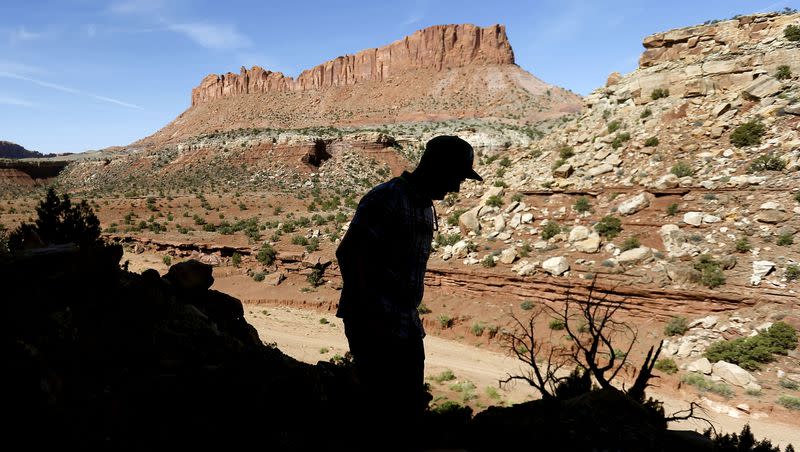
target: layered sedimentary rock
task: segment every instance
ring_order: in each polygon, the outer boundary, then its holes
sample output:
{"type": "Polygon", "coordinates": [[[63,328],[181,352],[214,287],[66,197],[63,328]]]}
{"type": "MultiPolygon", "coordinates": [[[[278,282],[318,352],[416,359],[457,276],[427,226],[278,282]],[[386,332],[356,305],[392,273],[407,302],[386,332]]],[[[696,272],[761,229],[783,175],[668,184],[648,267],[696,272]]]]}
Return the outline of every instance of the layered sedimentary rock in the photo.
{"type": "Polygon", "coordinates": [[[310,90],[336,86],[346,86],[368,81],[382,81],[390,76],[414,69],[430,69],[439,70],[473,64],[514,64],[514,56],[503,25],[495,25],[481,28],[470,24],[433,26],[418,31],[411,35],[386,46],[364,50],[352,55],[341,56],[302,72],[296,79],[255,66],[249,70],[242,67],[239,74],[229,73],[222,75],[211,74],[204,78],[198,87],[192,89],[192,105],[215,99],[243,94],[310,90]]]}

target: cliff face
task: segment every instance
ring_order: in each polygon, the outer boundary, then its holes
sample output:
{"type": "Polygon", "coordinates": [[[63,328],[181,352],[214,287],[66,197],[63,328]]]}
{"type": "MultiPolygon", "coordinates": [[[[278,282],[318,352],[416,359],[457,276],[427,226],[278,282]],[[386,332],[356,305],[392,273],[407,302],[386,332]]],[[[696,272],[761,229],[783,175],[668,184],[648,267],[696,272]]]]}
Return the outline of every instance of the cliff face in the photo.
{"type": "Polygon", "coordinates": [[[0,140],[0,158],[18,159],[21,158],[37,158],[45,156],[37,151],[31,151],[24,148],[24,147],[14,143],[0,140]]]}
{"type": "Polygon", "coordinates": [[[514,64],[514,56],[503,25],[495,25],[481,28],[470,24],[457,25],[443,25],[428,27],[393,43],[383,47],[364,50],[353,55],[341,56],[302,72],[296,79],[255,66],[249,70],[242,67],[239,74],[209,75],[202,80],[199,86],[192,90],[192,105],[215,99],[235,96],[243,94],[311,90],[337,86],[346,86],[369,81],[382,81],[386,78],[413,69],[428,69],[439,70],[474,64],[514,64]]]}

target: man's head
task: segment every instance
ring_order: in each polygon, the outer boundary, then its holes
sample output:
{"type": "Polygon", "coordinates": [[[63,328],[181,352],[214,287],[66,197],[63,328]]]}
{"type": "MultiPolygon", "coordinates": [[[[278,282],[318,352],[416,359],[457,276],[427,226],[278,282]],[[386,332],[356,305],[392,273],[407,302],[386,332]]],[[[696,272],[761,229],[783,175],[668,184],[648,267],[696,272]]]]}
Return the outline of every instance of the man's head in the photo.
{"type": "Polygon", "coordinates": [[[442,135],[429,140],[426,144],[425,150],[415,173],[423,177],[433,199],[443,199],[446,193],[459,191],[461,182],[467,179],[484,180],[473,170],[474,152],[472,146],[464,140],[455,136],[442,135]]]}

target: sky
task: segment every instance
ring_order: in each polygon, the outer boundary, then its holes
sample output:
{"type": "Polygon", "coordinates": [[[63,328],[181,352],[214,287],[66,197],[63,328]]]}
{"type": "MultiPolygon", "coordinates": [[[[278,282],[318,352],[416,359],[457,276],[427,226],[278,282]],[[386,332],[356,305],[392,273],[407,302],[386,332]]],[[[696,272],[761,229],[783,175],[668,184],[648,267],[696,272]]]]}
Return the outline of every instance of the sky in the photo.
{"type": "Polygon", "coordinates": [[[440,24],[471,23],[482,26],[504,23],[518,65],[543,80],[584,95],[603,85],[610,72],[631,73],[636,67],[643,38],[649,34],[737,15],[800,7],[800,1],[691,0],[651,1],[639,0],[573,0],[509,1],[505,0],[307,1],[101,0],[1,0],[0,5],[0,138],[44,153],[77,152],[127,144],[157,131],[190,106],[190,91],[208,73],[238,72],[240,67],[256,65],[291,76],[337,56],[388,44],[424,27],[440,24]]]}

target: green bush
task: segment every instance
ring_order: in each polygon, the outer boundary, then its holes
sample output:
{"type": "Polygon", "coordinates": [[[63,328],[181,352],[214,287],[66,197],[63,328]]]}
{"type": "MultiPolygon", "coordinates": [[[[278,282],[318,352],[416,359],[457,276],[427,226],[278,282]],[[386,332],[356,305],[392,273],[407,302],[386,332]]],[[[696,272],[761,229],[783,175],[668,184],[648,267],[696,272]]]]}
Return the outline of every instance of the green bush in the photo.
{"type": "Polygon", "coordinates": [[[427,307],[424,303],[420,303],[420,304],[417,309],[418,313],[421,315],[427,314],[432,312],[430,308],[427,307]]]}
{"type": "Polygon", "coordinates": [[[505,156],[497,163],[501,166],[501,167],[506,168],[510,166],[511,164],[511,162],[509,158],[505,156]]]}
{"type": "Polygon", "coordinates": [[[482,322],[476,322],[472,324],[471,329],[472,334],[476,336],[481,336],[485,330],[486,329],[486,325],[482,322]]]}
{"type": "Polygon", "coordinates": [[[618,130],[621,126],[621,122],[619,120],[615,120],[608,123],[607,127],[608,133],[612,133],[618,130]]]}
{"type": "Polygon", "coordinates": [[[460,233],[454,233],[450,234],[437,234],[436,238],[436,242],[438,246],[442,247],[455,244],[460,241],[462,237],[460,233]]]}
{"type": "Polygon", "coordinates": [[[685,162],[681,161],[673,165],[671,169],[671,173],[675,175],[680,178],[681,178],[693,175],[694,172],[691,166],[685,162]]]}
{"type": "Polygon", "coordinates": [[[612,142],[611,145],[613,149],[617,149],[622,146],[622,144],[630,140],[630,134],[627,132],[622,132],[618,134],[617,135],[612,142]]]}
{"type": "Polygon", "coordinates": [[[679,207],[677,203],[672,203],[666,207],[666,214],[670,216],[675,216],[678,212],[678,207],[679,207]]]}
{"type": "Polygon", "coordinates": [[[747,170],[750,173],[754,173],[764,171],[782,171],[786,165],[785,161],[772,154],[764,155],[758,157],[752,161],[747,170]]]}
{"type": "Polygon", "coordinates": [[[452,327],[454,323],[454,319],[450,316],[445,314],[442,314],[438,316],[437,321],[438,319],[440,325],[442,329],[447,329],[452,327]]]}
{"type": "Polygon", "coordinates": [[[644,119],[651,116],[652,114],[652,110],[651,112],[650,108],[645,108],[640,115],[640,119],[644,119]]]}
{"type": "Polygon", "coordinates": [[[795,382],[795,381],[784,378],[779,380],[779,386],[783,387],[783,388],[792,390],[796,390],[800,389],[800,383],[795,382]]]}
{"type": "Polygon", "coordinates": [[[668,374],[672,374],[677,373],[678,369],[677,365],[673,359],[669,358],[664,358],[657,360],[654,366],[657,370],[659,370],[668,374]]]}
{"type": "Polygon", "coordinates": [[[557,222],[553,221],[549,221],[542,229],[541,236],[544,240],[548,240],[561,232],[561,227],[557,222]]]}
{"type": "Polygon", "coordinates": [[[447,369],[447,370],[441,372],[440,374],[429,377],[429,378],[438,383],[442,383],[446,381],[451,381],[457,378],[454,374],[452,370],[447,369]]]}
{"type": "Polygon", "coordinates": [[[787,280],[792,281],[798,280],[800,277],[800,266],[792,264],[791,264],[787,266],[785,274],[787,279],[787,280]]]}
{"type": "Polygon", "coordinates": [[[44,243],[53,244],[75,243],[80,246],[90,246],[100,241],[100,222],[85,199],[78,204],[72,203],[68,194],[64,193],[60,198],[53,188],[49,188],[44,199],[40,201],[36,208],[37,217],[33,225],[26,223],[22,224],[8,235],[8,246],[11,251],[22,249],[24,245],[24,240],[30,231],[34,231],[44,243]]]}
{"type": "Polygon", "coordinates": [[[776,322],[769,329],[760,332],[756,336],[725,341],[716,342],[706,349],[705,355],[712,363],[721,360],[736,364],[747,370],[756,370],[760,369],[761,364],[773,361],[775,354],[785,354],[797,346],[797,333],[792,326],[784,322],[776,322]]]}
{"type": "Polygon", "coordinates": [[[234,252],[231,257],[231,262],[234,266],[235,267],[239,267],[241,264],[242,257],[240,253],[236,252],[234,252]]]}
{"type": "Polygon", "coordinates": [[[791,24],[786,26],[784,30],[784,36],[787,40],[792,41],[800,41],[800,26],[791,24]]]}
{"type": "Polygon", "coordinates": [[[574,156],[574,151],[572,147],[570,146],[565,146],[567,145],[563,146],[559,149],[559,157],[564,160],[565,160],[573,156],[574,156]]]}
{"type": "Polygon", "coordinates": [[[596,223],[594,227],[598,234],[610,240],[616,237],[622,230],[621,223],[620,219],[611,215],[609,215],[604,217],[596,223]]]}
{"type": "Polygon", "coordinates": [[[308,239],[305,237],[300,235],[296,235],[292,237],[291,242],[291,244],[304,246],[308,244],[308,239]]]}
{"type": "Polygon", "coordinates": [[[777,402],[782,406],[788,409],[795,410],[800,410],[800,397],[796,397],[787,395],[783,395],[778,398],[777,402]]]}
{"type": "Polygon", "coordinates": [[[261,264],[266,265],[271,265],[275,260],[277,254],[273,247],[268,243],[264,243],[258,252],[256,258],[261,264]]]}
{"type": "Polygon", "coordinates": [[[312,287],[316,287],[320,286],[323,282],[323,277],[324,271],[321,267],[316,267],[311,270],[311,272],[307,275],[306,280],[312,287]]]}
{"type": "Polygon", "coordinates": [[[456,209],[448,216],[447,220],[447,224],[451,226],[455,226],[459,224],[459,218],[462,214],[466,212],[466,210],[464,209],[456,209]]]}
{"type": "Polygon", "coordinates": [[[253,279],[258,282],[262,282],[265,278],[266,277],[266,273],[264,272],[258,272],[253,274],[253,279]]]}
{"type": "Polygon", "coordinates": [[[559,319],[554,319],[550,321],[548,327],[552,330],[558,331],[566,329],[565,328],[565,324],[563,320],[559,319]]]}
{"type": "Polygon", "coordinates": [[[620,247],[621,251],[625,251],[636,248],[640,247],[640,242],[638,238],[639,237],[628,237],[623,243],[620,247]]]}
{"type": "Polygon", "coordinates": [[[793,238],[792,234],[786,233],[780,235],[779,236],[776,243],[779,246],[788,246],[793,244],[793,238]]]}
{"type": "Polygon", "coordinates": [[[516,194],[512,195],[511,200],[513,202],[521,202],[523,197],[521,193],[514,193],[516,194]]]}
{"type": "Polygon", "coordinates": [[[683,335],[688,329],[688,322],[686,317],[680,316],[673,316],[665,326],[664,331],[665,336],[670,336],[683,335]]]}
{"type": "Polygon", "coordinates": [[[490,207],[499,207],[503,205],[503,202],[501,197],[497,195],[492,195],[486,200],[485,205],[489,206],[490,207]]]}
{"type": "Polygon", "coordinates": [[[483,260],[481,262],[482,266],[486,268],[491,268],[496,266],[496,263],[493,255],[490,254],[485,256],[483,260]]]}
{"type": "Polygon", "coordinates": [[[700,283],[710,288],[714,288],[724,284],[725,282],[725,278],[719,263],[711,256],[707,254],[703,254],[697,258],[693,265],[695,269],[701,272],[701,278],[700,283]]]}
{"type": "Polygon", "coordinates": [[[681,378],[682,382],[696,387],[702,391],[707,391],[715,393],[724,397],[729,398],[735,395],[734,391],[727,385],[723,383],[714,382],[707,379],[702,375],[695,373],[688,373],[681,378]]]}
{"type": "Polygon", "coordinates": [[[661,98],[665,98],[669,96],[669,90],[665,88],[655,88],[651,93],[651,99],[653,100],[657,100],[661,98]]]}
{"type": "Polygon", "coordinates": [[[649,137],[649,138],[645,140],[644,145],[647,147],[651,147],[658,146],[660,140],[656,137],[649,137]]]}
{"type": "Polygon", "coordinates": [[[524,310],[529,310],[533,309],[534,305],[535,304],[531,301],[529,300],[525,300],[520,303],[520,308],[524,310]]]}
{"type": "Polygon", "coordinates": [[[730,138],[731,144],[737,147],[743,147],[757,145],[761,143],[761,138],[765,133],[765,127],[760,121],[752,120],[739,126],[731,133],[730,138]]]}
{"type": "Polygon", "coordinates": [[[752,247],[747,237],[743,237],[738,239],[735,243],[735,245],[736,251],[742,253],[750,251],[752,247]]]}
{"type": "Polygon", "coordinates": [[[589,211],[591,208],[590,202],[586,196],[580,196],[576,201],[573,207],[577,212],[582,213],[589,211]]]}
{"type": "Polygon", "coordinates": [[[792,77],[791,68],[787,65],[782,65],[778,66],[775,74],[775,78],[779,80],[783,80],[788,79],[792,77]]]}
{"type": "Polygon", "coordinates": [[[169,266],[171,265],[172,261],[171,256],[169,255],[164,255],[162,259],[164,265],[169,266]]]}

